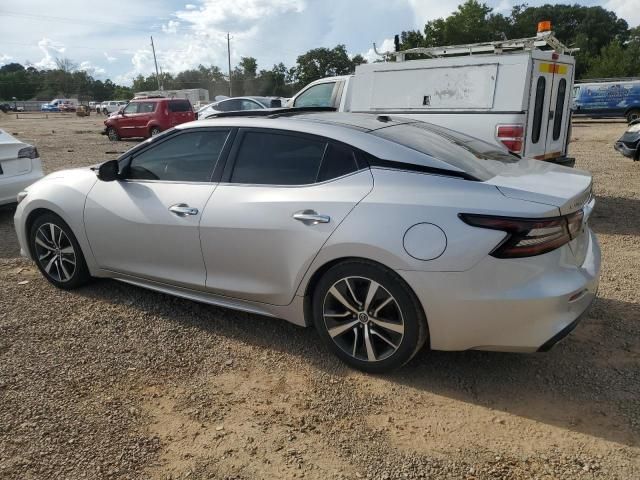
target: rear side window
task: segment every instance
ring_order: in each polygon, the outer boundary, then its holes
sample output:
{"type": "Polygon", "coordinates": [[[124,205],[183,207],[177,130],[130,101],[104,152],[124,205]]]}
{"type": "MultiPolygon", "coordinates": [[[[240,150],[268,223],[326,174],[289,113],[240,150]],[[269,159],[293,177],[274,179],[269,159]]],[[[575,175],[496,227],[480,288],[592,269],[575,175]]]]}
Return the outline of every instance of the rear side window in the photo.
{"type": "Polygon", "coordinates": [[[190,102],[186,100],[173,100],[169,101],[169,111],[172,112],[187,112],[192,110],[190,102]]]}
{"type": "MultiPolygon", "coordinates": [[[[423,122],[410,122],[377,129],[370,132],[371,134],[415,150],[447,164],[480,180],[487,180],[500,173],[505,164],[519,162],[519,157],[508,153],[494,145],[464,134],[423,122]]],[[[399,159],[382,159],[394,161],[399,159]]]]}
{"type": "Polygon", "coordinates": [[[553,141],[558,140],[560,136],[564,111],[565,98],[566,92],[566,81],[563,77],[559,82],[558,89],[555,109],[555,113],[553,129],[553,141]]]}
{"type": "Polygon", "coordinates": [[[358,165],[355,156],[355,152],[351,149],[342,145],[328,144],[317,180],[319,182],[326,181],[343,176],[358,170],[358,165]]]}
{"type": "Polygon", "coordinates": [[[546,86],[546,77],[540,76],[537,81],[536,88],[536,92],[533,121],[532,134],[532,143],[536,144],[539,142],[541,129],[544,103],[546,86]]]}
{"type": "Polygon", "coordinates": [[[229,134],[229,130],[221,130],[217,131],[201,131],[180,133],[171,137],[164,141],[152,146],[138,155],[134,155],[126,172],[125,177],[132,180],[150,180],[196,182],[208,182],[229,134]]]}
{"type": "Polygon", "coordinates": [[[283,185],[302,185],[314,183],[317,178],[327,142],[310,138],[283,134],[277,134],[262,132],[246,132],[239,150],[231,177],[231,183],[283,185]]]}

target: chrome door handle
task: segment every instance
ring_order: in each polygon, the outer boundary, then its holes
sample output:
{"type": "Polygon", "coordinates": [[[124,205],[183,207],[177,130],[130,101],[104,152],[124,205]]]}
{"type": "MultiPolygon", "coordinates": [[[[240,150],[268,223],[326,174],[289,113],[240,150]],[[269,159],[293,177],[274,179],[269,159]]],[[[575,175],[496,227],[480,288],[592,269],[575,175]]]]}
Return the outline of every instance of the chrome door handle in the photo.
{"type": "Polygon", "coordinates": [[[313,210],[303,210],[293,214],[293,218],[297,220],[302,222],[307,225],[315,225],[321,223],[330,223],[330,217],[326,215],[321,215],[313,210]]]}
{"type": "Polygon", "coordinates": [[[177,216],[184,217],[190,215],[197,215],[199,211],[195,208],[189,207],[187,204],[181,203],[180,204],[176,204],[169,207],[169,211],[177,215],[177,216]]]}

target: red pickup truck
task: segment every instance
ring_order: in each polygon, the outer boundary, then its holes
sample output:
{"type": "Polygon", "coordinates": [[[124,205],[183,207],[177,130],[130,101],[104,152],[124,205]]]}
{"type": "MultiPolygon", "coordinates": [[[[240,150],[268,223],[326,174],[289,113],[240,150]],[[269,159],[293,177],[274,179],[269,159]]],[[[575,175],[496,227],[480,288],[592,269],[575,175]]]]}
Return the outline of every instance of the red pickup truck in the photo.
{"type": "Polygon", "coordinates": [[[165,130],[180,124],[195,120],[195,114],[189,100],[183,99],[155,98],[148,98],[144,99],[134,99],[123,108],[105,120],[105,132],[111,141],[116,141],[122,138],[139,137],[145,138],[156,135],[165,130]]]}

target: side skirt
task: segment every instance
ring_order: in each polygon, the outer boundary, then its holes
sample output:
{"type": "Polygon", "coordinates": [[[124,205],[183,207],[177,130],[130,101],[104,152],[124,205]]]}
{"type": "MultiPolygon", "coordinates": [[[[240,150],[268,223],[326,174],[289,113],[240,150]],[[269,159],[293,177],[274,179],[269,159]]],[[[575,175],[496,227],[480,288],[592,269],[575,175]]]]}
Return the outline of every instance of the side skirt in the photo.
{"type": "Polygon", "coordinates": [[[125,283],[194,301],[218,306],[235,310],[282,319],[299,326],[309,326],[304,317],[304,297],[296,295],[289,305],[281,306],[248,301],[185,288],[110,271],[102,269],[96,276],[117,280],[125,283]]]}

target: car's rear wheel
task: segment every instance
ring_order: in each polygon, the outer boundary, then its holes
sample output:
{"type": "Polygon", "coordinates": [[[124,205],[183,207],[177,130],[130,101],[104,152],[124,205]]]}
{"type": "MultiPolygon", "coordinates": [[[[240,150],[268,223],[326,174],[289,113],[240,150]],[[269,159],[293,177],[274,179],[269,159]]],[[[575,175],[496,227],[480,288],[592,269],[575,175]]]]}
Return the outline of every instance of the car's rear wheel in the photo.
{"type": "Polygon", "coordinates": [[[161,133],[161,131],[159,127],[152,127],[150,130],[150,134],[152,137],[157,135],[161,133]]]}
{"type": "Polygon", "coordinates": [[[393,271],[368,261],[352,260],[332,266],[318,282],[313,295],[313,314],[315,326],[323,340],[336,355],[351,366],[366,371],[376,373],[392,370],[406,364],[424,344],[428,335],[427,322],[419,302],[407,284],[393,271]]]}
{"type": "Polygon", "coordinates": [[[110,141],[119,141],[120,139],[120,137],[117,131],[114,127],[109,127],[107,130],[107,135],[110,141]]]}
{"type": "Polygon", "coordinates": [[[30,247],[37,266],[46,279],[57,287],[65,289],[74,289],[88,282],[90,277],[82,251],[73,233],[66,223],[58,216],[52,213],[47,213],[36,218],[31,227],[30,234],[30,247]]]}
{"type": "Polygon", "coordinates": [[[630,123],[636,120],[640,119],[640,109],[631,109],[627,114],[627,122],[630,123]]]}

